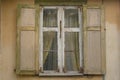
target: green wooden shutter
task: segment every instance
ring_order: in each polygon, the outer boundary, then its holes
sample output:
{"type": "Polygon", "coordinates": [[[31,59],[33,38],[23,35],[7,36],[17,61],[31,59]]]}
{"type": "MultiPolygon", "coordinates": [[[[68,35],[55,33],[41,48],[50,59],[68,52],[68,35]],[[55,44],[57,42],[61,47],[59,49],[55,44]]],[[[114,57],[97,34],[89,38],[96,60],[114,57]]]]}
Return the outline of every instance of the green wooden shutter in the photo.
{"type": "Polygon", "coordinates": [[[16,73],[22,75],[33,75],[38,74],[38,29],[39,23],[38,25],[39,17],[39,6],[37,6],[31,5],[33,6],[25,5],[18,5],[17,20],[17,58],[16,69],[16,73]]]}
{"type": "Polygon", "coordinates": [[[102,6],[92,6],[84,5],[83,10],[83,17],[84,21],[82,22],[84,22],[83,27],[84,25],[84,34],[83,32],[84,36],[84,74],[99,74],[97,75],[101,74],[104,74],[105,72],[105,34],[103,33],[105,33],[104,29],[105,31],[104,26],[104,16],[102,6]]]}

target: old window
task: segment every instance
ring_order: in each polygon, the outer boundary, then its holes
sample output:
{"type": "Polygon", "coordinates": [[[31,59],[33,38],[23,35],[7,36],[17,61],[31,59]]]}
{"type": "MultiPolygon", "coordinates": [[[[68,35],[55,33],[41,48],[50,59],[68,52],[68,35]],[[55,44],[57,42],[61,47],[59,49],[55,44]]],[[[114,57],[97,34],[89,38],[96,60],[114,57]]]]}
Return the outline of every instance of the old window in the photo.
{"type": "Polygon", "coordinates": [[[75,72],[79,73],[80,66],[82,69],[82,46],[80,46],[82,43],[81,37],[82,31],[82,22],[80,21],[82,17],[81,13],[80,8],[74,7],[66,7],[58,6],[56,7],[43,7],[40,13],[41,17],[40,22],[40,42],[41,47],[40,48],[40,61],[39,59],[41,70],[42,68],[43,72],[53,71],[54,72],[59,71],[60,73],[75,72]]]}
{"type": "Polygon", "coordinates": [[[103,14],[102,7],[100,6],[41,6],[35,6],[22,5],[18,6],[17,27],[17,65],[16,72],[19,74],[24,75],[38,75],[42,76],[51,75],[73,75],[92,74],[104,74],[105,64],[105,58],[104,37],[104,29],[103,14]]]}

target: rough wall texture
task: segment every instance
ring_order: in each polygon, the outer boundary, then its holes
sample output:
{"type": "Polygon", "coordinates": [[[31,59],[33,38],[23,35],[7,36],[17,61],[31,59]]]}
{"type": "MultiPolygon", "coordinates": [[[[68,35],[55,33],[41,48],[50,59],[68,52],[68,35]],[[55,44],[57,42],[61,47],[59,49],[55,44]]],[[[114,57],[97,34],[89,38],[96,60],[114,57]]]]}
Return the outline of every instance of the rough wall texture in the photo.
{"type": "Polygon", "coordinates": [[[120,34],[120,2],[118,0],[114,1],[115,0],[111,1],[107,0],[109,1],[105,1],[105,11],[106,25],[105,23],[106,27],[106,63],[107,61],[106,68],[106,75],[105,79],[108,80],[120,80],[120,36],[119,38],[120,34]]]}
{"type": "MultiPolygon", "coordinates": [[[[1,18],[1,45],[0,60],[0,80],[57,80],[55,79],[60,80],[103,80],[103,78],[101,77],[96,76],[94,77],[36,77],[28,76],[20,77],[22,76],[17,76],[14,71],[16,59],[16,23],[16,10],[17,4],[34,4],[34,0],[2,0],[2,11],[1,18]]],[[[120,30],[120,19],[119,21],[120,15],[120,8],[118,0],[106,0],[104,1],[105,9],[105,13],[106,35],[106,69],[106,73],[105,80],[120,80],[120,60],[120,41],[119,43],[120,36],[119,38],[120,30]]],[[[102,3],[101,0],[88,0],[88,3],[91,4],[100,4],[102,3]]]]}

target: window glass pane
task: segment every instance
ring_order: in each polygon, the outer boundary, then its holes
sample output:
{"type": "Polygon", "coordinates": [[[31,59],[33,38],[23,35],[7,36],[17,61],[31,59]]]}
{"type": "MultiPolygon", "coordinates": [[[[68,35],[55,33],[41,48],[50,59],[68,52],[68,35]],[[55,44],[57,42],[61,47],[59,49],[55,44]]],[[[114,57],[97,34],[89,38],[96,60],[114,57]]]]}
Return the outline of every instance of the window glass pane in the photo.
{"type": "Polygon", "coordinates": [[[43,32],[43,64],[44,70],[56,70],[57,68],[57,63],[58,59],[57,56],[58,58],[57,54],[58,50],[57,41],[57,32],[43,32]]]}
{"type": "Polygon", "coordinates": [[[68,71],[77,71],[79,67],[79,33],[77,32],[66,32],[65,35],[65,66],[68,71]]]}
{"type": "Polygon", "coordinates": [[[44,9],[43,14],[43,27],[57,27],[57,9],[44,9]]]}
{"type": "Polygon", "coordinates": [[[65,9],[65,18],[64,16],[65,20],[65,26],[66,28],[71,27],[75,28],[73,27],[79,27],[78,16],[78,10],[76,9],[65,9]]]}

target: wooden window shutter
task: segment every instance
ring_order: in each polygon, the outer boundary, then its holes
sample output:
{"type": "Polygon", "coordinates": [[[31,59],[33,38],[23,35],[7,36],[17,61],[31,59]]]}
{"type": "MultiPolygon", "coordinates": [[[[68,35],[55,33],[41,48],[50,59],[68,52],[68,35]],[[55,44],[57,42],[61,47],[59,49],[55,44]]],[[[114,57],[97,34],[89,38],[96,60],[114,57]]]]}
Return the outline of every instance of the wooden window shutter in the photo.
{"type": "Polygon", "coordinates": [[[105,36],[104,32],[105,34],[104,23],[104,16],[102,6],[92,6],[84,5],[83,10],[83,16],[84,22],[83,20],[84,24],[83,22],[84,30],[84,34],[83,32],[84,36],[83,35],[84,39],[84,41],[83,39],[84,43],[84,74],[97,75],[104,74],[105,72],[105,36]]]}
{"type": "Polygon", "coordinates": [[[17,58],[16,69],[16,73],[22,75],[34,75],[38,74],[38,58],[39,60],[38,55],[38,30],[39,22],[38,24],[39,18],[39,6],[37,6],[31,5],[33,6],[25,5],[18,5],[17,21],[17,58]]]}

